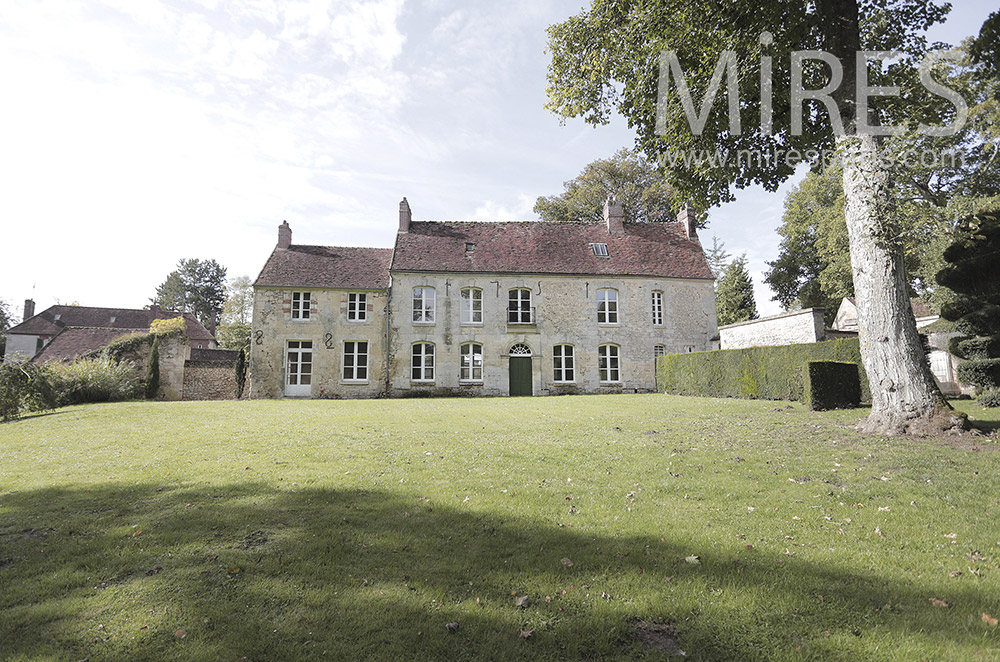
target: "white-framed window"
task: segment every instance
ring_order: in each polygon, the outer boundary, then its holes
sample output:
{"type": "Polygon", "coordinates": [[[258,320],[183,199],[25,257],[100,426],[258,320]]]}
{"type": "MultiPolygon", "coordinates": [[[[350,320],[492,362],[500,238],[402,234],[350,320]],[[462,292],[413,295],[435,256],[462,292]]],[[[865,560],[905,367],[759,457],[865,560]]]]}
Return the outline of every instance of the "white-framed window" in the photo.
{"type": "Polygon", "coordinates": [[[651,300],[652,320],[653,325],[658,326],[663,325],[663,293],[660,291],[653,291],[651,300]]]}
{"type": "Polygon", "coordinates": [[[661,344],[655,344],[653,350],[654,359],[655,359],[666,354],[666,350],[665,345],[661,344]]]}
{"type": "Polygon", "coordinates": [[[460,368],[460,381],[464,381],[479,382],[483,381],[483,358],[482,345],[478,343],[469,342],[461,345],[460,352],[461,359],[460,368]]]}
{"type": "Polygon", "coordinates": [[[597,320],[599,324],[618,324],[618,292],[614,289],[607,288],[597,290],[598,306],[597,320]]]}
{"type": "Polygon", "coordinates": [[[605,383],[616,383],[621,381],[620,376],[620,349],[618,345],[610,344],[600,345],[598,354],[599,360],[599,381],[605,383]]]}
{"type": "Polygon", "coordinates": [[[575,370],[574,347],[568,344],[561,344],[553,346],[553,381],[559,383],[575,382],[575,370]]]}
{"type": "Polygon", "coordinates": [[[343,379],[346,381],[368,381],[368,341],[344,341],[343,364],[343,379]]]}
{"type": "Polygon", "coordinates": [[[432,287],[415,287],[413,290],[412,308],[413,312],[412,319],[413,323],[434,323],[435,319],[435,289],[432,287]]]}
{"type": "Polygon", "coordinates": [[[411,361],[411,381],[418,382],[432,382],[435,378],[435,346],[431,343],[420,342],[412,344],[411,361]]]}
{"type": "Polygon", "coordinates": [[[595,256],[602,257],[609,257],[608,247],[607,243],[590,243],[591,247],[595,256]]]}
{"type": "Polygon", "coordinates": [[[508,311],[508,323],[513,324],[527,324],[534,323],[533,309],[531,305],[531,290],[526,288],[518,288],[509,290],[508,311]]]}
{"type": "Polygon", "coordinates": [[[695,352],[695,346],[693,345],[687,345],[683,346],[683,352],[686,353],[691,353],[695,352]]]}
{"type": "Polygon", "coordinates": [[[347,317],[349,321],[365,321],[367,318],[367,293],[348,293],[348,306],[347,317]]]}
{"type": "Polygon", "coordinates": [[[461,297],[461,324],[482,324],[483,320],[483,314],[482,305],[483,303],[482,290],[478,288],[463,288],[460,293],[461,297]]]}
{"type": "MultiPolygon", "coordinates": [[[[295,391],[297,387],[309,387],[311,383],[313,360],[313,343],[309,341],[288,341],[286,347],[286,391],[295,391]]],[[[308,393],[308,388],[303,391],[308,393]]]]}
{"type": "Polygon", "coordinates": [[[293,292],[292,294],[290,311],[292,320],[307,320],[310,318],[311,306],[311,292],[293,292]]]}

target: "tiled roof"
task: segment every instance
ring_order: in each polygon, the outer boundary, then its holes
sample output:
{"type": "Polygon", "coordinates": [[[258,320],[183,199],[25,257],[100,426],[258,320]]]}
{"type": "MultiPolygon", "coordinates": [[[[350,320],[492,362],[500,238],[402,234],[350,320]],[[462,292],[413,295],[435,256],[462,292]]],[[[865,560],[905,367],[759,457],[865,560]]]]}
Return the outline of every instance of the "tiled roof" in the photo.
{"type": "MultiPolygon", "coordinates": [[[[130,332],[138,330],[147,332],[153,319],[169,319],[177,317],[181,313],[159,309],[123,309],[62,305],[55,305],[8,330],[7,334],[46,335],[54,335],[68,327],[80,327],[94,329],[116,329],[130,332]]],[[[182,314],[187,322],[187,336],[192,340],[212,340],[213,336],[209,332],[191,313],[182,314]]]]}
{"type": "Polygon", "coordinates": [[[407,233],[398,233],[392,266],[395,271],[609,275],[632,275],[708,279],[713,277],[699,242],[687,239],[680,223],[625,223],[625,235],[610,235],[605,224],[585,223],[509,222],[412,222],[407,233]],[[609,257],[597,257],[591,246],[594,242],[607,244],[609,257]]]}
{"type": "Polygon", "coordinates": [[[260,287],[315,287],[349,289],[387,289],[389,285],[389,267],[393,253],[392,249],[357,247],[333,247],[298,245],[292,245],[285,249],[277,248],[272,253],[254,285],[260,287]]]}
{"type": "Polygon", "coordinates": [[[38,363],[43,363],[49,361],[68,361],[73,360],[90,351],[102,348],[115,339],[136,332],[133,330],[105,328],[85,328],[74,327],[62,329],[31,361],[38,363]]]}

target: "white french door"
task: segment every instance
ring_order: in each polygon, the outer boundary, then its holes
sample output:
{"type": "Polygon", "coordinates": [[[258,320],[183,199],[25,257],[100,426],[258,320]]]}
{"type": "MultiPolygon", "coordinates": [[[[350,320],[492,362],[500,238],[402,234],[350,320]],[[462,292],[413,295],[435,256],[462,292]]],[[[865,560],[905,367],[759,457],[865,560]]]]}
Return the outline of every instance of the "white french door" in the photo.
{"type": "Polygon", "coordinates": [[[311,341],[287,341],[285,355],[285,384],[284,395],[289,396],[310,396],[313,371],[313,346],[311,341]]]}

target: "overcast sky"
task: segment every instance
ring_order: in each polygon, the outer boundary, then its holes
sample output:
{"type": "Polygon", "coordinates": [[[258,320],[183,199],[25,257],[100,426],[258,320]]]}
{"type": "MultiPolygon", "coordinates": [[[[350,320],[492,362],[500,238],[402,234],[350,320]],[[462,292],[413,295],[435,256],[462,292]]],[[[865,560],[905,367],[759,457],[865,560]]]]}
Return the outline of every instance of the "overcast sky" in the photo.
{"type": "MultiPolygon", "coordinates": [[[[369,2],[317,0],[4,0],[0,16],[0,247],[0,295],[19,317],[24,299],[34,297],[39,311],[55,303],[142,308],[180,258],[216,259],[231,276],[256,276],[277,240],[277,224],[288,219],[297,244],[392,246],[397,225],[399,200],[406,195],[416,220],[531,220],[537,196],[555,194],[589,162],[633,144],[634,135],[620,119],[601,128],[559,119],[544,109],[546,27],[579,11],[582,3],[551,0],[376,0],[369,2]]],[[[766,261],[777,257],[777,227],[789,184],[773,195],[757,190],[739,191],[737,202],[712,210],[703,243],[718,235],[731,253],[747,253],[762,314],[779,312],[761,280],[766,261]]],[[[993,2],[956,0],[951,19],[931,36],[952,43],[978,31],[993,2]]]]}

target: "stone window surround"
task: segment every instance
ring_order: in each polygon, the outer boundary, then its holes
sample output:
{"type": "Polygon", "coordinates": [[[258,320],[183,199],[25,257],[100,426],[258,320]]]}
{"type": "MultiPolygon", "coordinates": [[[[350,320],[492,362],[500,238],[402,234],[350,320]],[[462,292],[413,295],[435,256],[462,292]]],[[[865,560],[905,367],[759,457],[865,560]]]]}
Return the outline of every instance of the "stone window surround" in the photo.
{"type": "Polygon", "coordinates": [[[576,374],[575,351],[574,345],[567,343],[561,343],[553,346],[553,382],[556,384],[571,384],[576,382],[575,378],[576,374]]]}
{"type": "Polygon", "coordinates": [[[370,371],[369,364],[369,341],[365,340],[344,340],[342,344],[342,359],[341,380],[343,383],[360,384],[368,384],[370,371]],[[361,378],[356,377],[347,377],[347,371],[349,368],[347,360],[348,355],[354,358],[352,369],[356,376],[359,369],[363,368],[365,372],[365,377],[361,378]],[[353,352],[348,352],[348,344],[353,345],[353,352]],[[359,351],[359,345],[364,345],[364,352],[359,351]],[[363,356],[363,362],[359,361],[363,356]]]}
{"type": "Polygon", "coordinates": [[[654,290],[651,295],[652,317],[652,322],[654,326],[663,326],[664,322],[664,299],[662,290],[654,290]]]}
{"type": "Polygon", "coordinates": [[[466,326],[482,326],[484,313],[483,308],[483,288],[473,286],[469,286],[460,289],[460,324],[466,326]],[[479,320],[475,321],[476,313],[478,313],[479,320]],[[466,298],[466,292],[470,294],[466,298]],[[475,305],[478,303],[478,311],[475,305]]]}
{"type": "Polygon", "coordinates": [[[467,341],[460,344],[460,360],[459,383],[481,383],[485,380],[483,376],[485,365],[482,343],[473,341],[467,341]],[[466,363],[467,357],[471,357],[469,366],[466,363]],[[478,365],[476,365],[476,358],[478,355],[478,365]],[[479,377],[475,377],[478,370],[479,377]],[[465,348],[469,348],[468,353],[465,348]],[[478,352],[474,349],[478,347],[478,352]]]}
{"type": "Polygon", "coordinates": [[[435,324],[436,303],[436,289],[432,286],[415,286],[412,292],[413,316],[412,323],[415,325],[431,325],[435,324]],[[420,302],[420,308],[417,307],[418,301],[420,302]],[[418,298],[418,290],[420,293],[418,298]]]}
{"type": "Polygon", "coordinates": [[[366,292],[351,292],[347,294],[347,318],[349,322],[356,323],[367,322],[368,303],[366,292]]]}
{"type": "Polygon", "coordinates": [[[597,295],[598,304],[597,313],[597,324],[604,326],[615,326],[620,324],[619,314],[618,297],[619,293],[617,289],[608,287],[609,288],[597,288],[597,295]]]}
{"type": "Polygon", "coordinates": [[[434,343],[423,341],[418,341],[411,344],[410,381],[414,383],[433,383],[435,380],[435,372],[436,368],[435,357],[436,352],[434,343]],[[419,371],[421,378],[414,378],[414,371],[419,371]],[[420,353],[416,352],[417,347],[421,348],[420,353]]]}
{"type": "Polygon", "coordinates": [[[621,353],[619,345],[612,343],[607,343],[599,346],[598,351],[598,365],[599,383],[604,384],[621,384],[621,363],[620,359],[621,353]]]}

